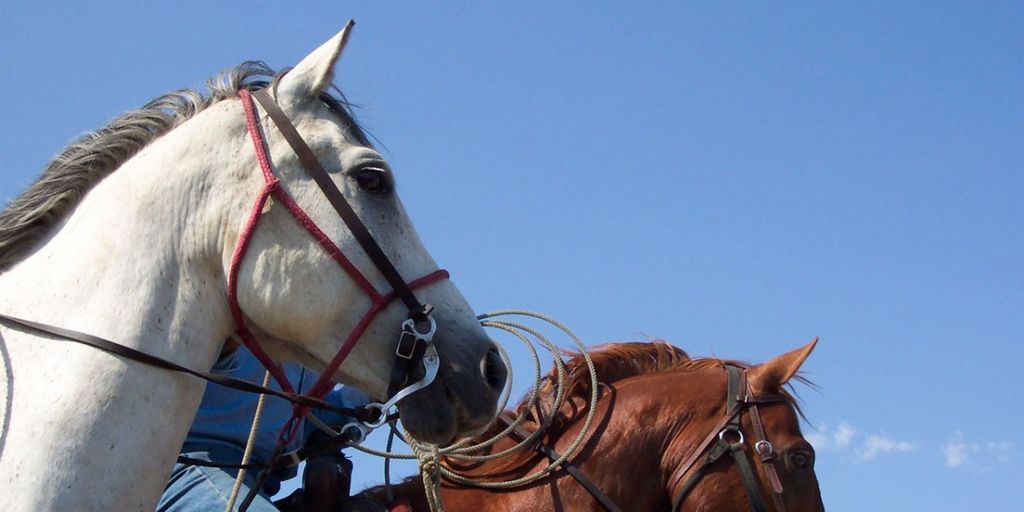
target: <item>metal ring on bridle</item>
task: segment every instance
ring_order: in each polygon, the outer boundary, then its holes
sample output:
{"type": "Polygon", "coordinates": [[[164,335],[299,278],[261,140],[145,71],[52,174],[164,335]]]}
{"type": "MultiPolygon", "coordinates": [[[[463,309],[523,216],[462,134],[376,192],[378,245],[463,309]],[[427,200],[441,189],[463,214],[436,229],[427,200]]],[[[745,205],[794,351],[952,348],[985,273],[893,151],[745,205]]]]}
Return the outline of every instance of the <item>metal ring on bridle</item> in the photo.
{"type": "Polygon", "coordinates": [[[358,422],[348,422],[339,431],[339,433],[353,432],[349,444],[360,444],[365,440],[369,430],[366,426],[358,422]]]}
{"type": "Polygon", "coordinates": [[[725,439],[725,435],[728,433],[735,434],[738,439],[737,443],[729,443],[732,444],[744,444],[745,440],[744,436],[741,430],[732,428],[725,428],[719,432],[718,436],[720,441],[726,442],[730,442],[725,439]]]}
{"type": "Polygon", "coordinates": [[[380,427],[387,423],[388,419],[387,408],[386,410],[384,404],[378,403],[369,403],[364,406],[367,411],[377,411],[377,420],[372,420],[364,421],[363,425],[371,429],[375,429],[380,427]]]}
{"type": "MultiPolygon", "coordinates": [[[[388,422],[389,411],[402,399],[430,385],[435,379],[438,373],[440,362],[436,347],[432,344],[428,343],[423,356],[424,375],[422,379],[402,389],[396,393],[385,403],[369,403],[364,407],[369,410],[375,410],[380,414],[376,420],[362,422],[365,426],[371,429],[379,428],[388,422]]],[[[432,336],[436,326],[431,318],[432,328],[428,334],[432,336]]]]}
{"type": "Polygon", "coordinates": [[[421,333],[416,327],[418,322],[412,318],[405,320],[402,324],[402,329],[407,330],[421,341],[427,342],[431,341],[436,332],[437,325],[432,315],[428,315],[425,320],[429,322],[429,327],[427,331],[421,333]]]}

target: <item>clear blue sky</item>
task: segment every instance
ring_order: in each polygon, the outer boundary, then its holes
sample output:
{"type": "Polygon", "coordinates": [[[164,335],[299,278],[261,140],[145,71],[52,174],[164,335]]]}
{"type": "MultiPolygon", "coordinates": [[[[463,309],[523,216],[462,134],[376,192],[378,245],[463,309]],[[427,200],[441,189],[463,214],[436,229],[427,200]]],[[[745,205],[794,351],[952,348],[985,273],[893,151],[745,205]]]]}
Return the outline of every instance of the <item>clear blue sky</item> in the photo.
{"type": "MultiPolygon", "coordinates": [[[[217,2],[85,2],[66,5],[5,1],[0,16],[0,171],[0,197],[8,199],[33,180],[48,159],[74,137],[168,90],[201,84],[207,76],[246,59],[263,59],[276,68],[292,64],[354,17],[358,23],[340,69],[338,84],[361,108],[358,116],[381,141],[398,173],[400,192],[426,243],[479,311],[517,305],[549,312],[575,328],[590,342],[664,337],[693,353],[760,361],[821,335],[822,343],[805,367],[820,389],[802,392],[819,455],[817,471],[829,511],[944,511],[1004,509],[1024,500],[1021,441],[1024,419],[1016,399],[1024,357],[1024,224],[1024,10],[1019,2],[877,2],[787,5],[662,2],[624,8],[618,3],[520,3],[513,7],[487,2],[421,3],[252,2],[248,8],[217,2]]],[[[377,467],[358,459],[357,482],[380,482],[377,467]]]]}

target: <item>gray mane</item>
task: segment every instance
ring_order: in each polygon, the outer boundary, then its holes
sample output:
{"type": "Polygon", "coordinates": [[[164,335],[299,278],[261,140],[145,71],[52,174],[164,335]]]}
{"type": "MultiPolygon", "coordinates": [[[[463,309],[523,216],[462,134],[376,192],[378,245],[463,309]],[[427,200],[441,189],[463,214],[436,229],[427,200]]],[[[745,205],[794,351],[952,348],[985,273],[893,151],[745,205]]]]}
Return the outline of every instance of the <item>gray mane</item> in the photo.
{"type": "MultiPolygon", "coordinates": [[[[0,215],[0,272],[5,271],[26,256],[49,231],[64,220],[90,189],[153,141],[215,103],[236,97],[241,88],[255,89],[275,85],[282,75],[276,75],[266,64],[256,61],[248,61],[238,66],[220,73],[206,82],[207,94],[191,89],[181,89],[156,98],[141,108],[123,114],[103,128],[80,137],[63,150],[47,165],[40,178],[10,202],[0,215]]],[[[348,127],[349,134],[362,144],[371,146],[365,134],[356,122],[344,97],[338,93],[338,98],[325,94],[320,98],[348,127]]]]}

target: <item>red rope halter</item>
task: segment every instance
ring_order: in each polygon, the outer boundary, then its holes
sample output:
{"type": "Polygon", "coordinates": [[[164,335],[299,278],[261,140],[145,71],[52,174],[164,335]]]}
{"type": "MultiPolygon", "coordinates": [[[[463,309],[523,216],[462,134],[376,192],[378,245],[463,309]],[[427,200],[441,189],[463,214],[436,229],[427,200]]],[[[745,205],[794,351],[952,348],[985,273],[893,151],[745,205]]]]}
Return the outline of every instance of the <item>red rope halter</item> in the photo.
{"type": "MultiPolygon", "coordinates": [[[[246,118],[247,126],[265,182],[255,201],[232,256],[228,276],[228,299],[231,312],[237,326],[236,333],[245,347],[250,350],[267,369],[285,392],[295,391],[280,365],[273,361],[259,345],[251,331],[246,327],[244,314],[239,304],[237,294],[239,270],[247,252],[254,232],[258,226],[266,203],[271,196],[288,210],[296,220],[371,299],[371,306],[361,317],[333,358],[329,361],[317,380],[306,394],[315,398],[322,398],[333,386],[331,376],[337,371],[376,316],[398,297],[394,291],[383,293],[377,290],[366,277],[281,186],[268,158],[266,143],[256,114],[252,94],[244,89],[239,92],[246,118]]],[[[440,281],[449,277],[448,271],[441,269],[408,283],[408,289],[414,290],[440,281]]],[[[308,406],[294,405],[294,419],[303,417],[308,411],[308,406]]],[[[282,433],[289,443],[294,436],[295,427],[289,434],[282,433]]]]}

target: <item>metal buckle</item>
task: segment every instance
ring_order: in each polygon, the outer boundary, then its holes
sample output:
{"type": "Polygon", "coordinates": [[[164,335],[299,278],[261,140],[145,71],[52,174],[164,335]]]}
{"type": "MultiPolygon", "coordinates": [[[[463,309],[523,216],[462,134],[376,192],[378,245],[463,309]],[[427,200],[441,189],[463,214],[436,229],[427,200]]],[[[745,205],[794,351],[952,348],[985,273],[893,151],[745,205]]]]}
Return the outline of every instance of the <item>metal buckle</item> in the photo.
{"type": "Polygon", "coordinates": [[[402,358],[407,360],[412,358],[415,352],[415,348],[419,339],[414,333],[403,331],[395,350],[396,357],[402,358]]]}
{"type": "Polygon", "coordinates": [[[773,454],[773,445],[769,441],[765,440],[760,440],[755,443],[755,452],[762,456],[768,456],[773,454]]]}
{"type": "Polygon", "coordinates": [[[421,341],[429,343],[436,332],[437,325],[432,316],[427,316],[426,319],[429,323],[429,329],[425,332],[418,332],[416,326],[416,321],[412,318],[405,320],[402,324],[402,332],[395,351],[396,356],[407,360],[413,357],[417,343],[421,341]]]}

